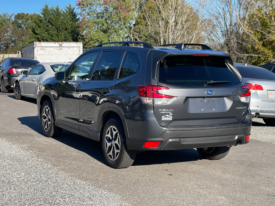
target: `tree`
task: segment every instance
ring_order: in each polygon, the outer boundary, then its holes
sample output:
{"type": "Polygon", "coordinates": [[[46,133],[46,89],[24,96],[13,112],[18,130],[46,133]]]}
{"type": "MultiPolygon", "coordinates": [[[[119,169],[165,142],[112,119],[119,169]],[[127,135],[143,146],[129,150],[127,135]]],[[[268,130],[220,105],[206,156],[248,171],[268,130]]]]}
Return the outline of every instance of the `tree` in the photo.
{"type": "Polygon", "coordinates": [[[248,44],[247,49],[247,53],[252,53],[256,56],[252,60],[252,64],[258,65],[263,64],[269,62],[275,62],[275,8],[275,4],[268,1],[264,2],[260,1],[256,1],[260,4],[254,11],[254,12],[249,15],[249,20],[246,28],[245,29],[246,35],[250,37],[252,40],[251,44],[248,44]]]}
{"type": "Polygon", "coordinates": [[[54,7],[50,7],[46,4],[41,11],[41,15],[35,17],[31,26],[31,41],[59,42],[69,41],[79,41],[80,35],[79,31],[79,27],[77,23],[79,19],[78,18],[74,8],[70,5],[65,8],[65,10],[61,10],[58,6],[54,7]]]}
{"type": "Polygon", "coordinates": [[[203,4],[203,2],[197,1],[187,2],[183,0],[147,0],[143,5],[137,18],[134,30],[133,35],[136,39],[140,39],[153,40],[155,44],[170,44],[182,42],[194,43],[194,42],[198,43],[202,42],[204,37],[203,34],[205,24],[207,24],[209,20],[204,18],[199,15],[203,4]]]}
{"type": "Polygon", "coordinates": [[[129,34],[129,29],[133,23],[136,13],[135,0],[108,0],[98,1],[82,0],[78,0],[77,4],[80,11],[81,20],[79,23],[83,37],[84,45],[85,49],[91,48],[99,43],[111,41],[119,41],[127,39],[129,34]]]}

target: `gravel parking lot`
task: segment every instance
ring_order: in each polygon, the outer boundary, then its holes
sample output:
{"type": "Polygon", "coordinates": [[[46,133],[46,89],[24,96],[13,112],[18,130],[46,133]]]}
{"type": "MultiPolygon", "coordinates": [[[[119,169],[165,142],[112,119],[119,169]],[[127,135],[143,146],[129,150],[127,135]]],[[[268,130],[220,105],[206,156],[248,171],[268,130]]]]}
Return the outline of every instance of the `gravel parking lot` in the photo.
{"type": "Polygon", "coordinates": [[[12,93],[0,94],[0,166],[0,205],[121,205],[125,204],[134,205],[242,205],[273,205],[275,201],[275,139],[274,135],[275,127],[267,127],[261,119],[254,119],[250,144],[231,148],[229,155],[225,159],[218,161],[210,161],[201,159],[200,155],[193,149],[177,151],[149,152],[139,154],[133,166],[127,169],[117,170],[106,167],[99,143],[90,140],[66,131],[57,139],[47,138],[42,135],[39,120],[36,113],[36,100],[28,99],[21,101],[15,100],[12,93]]]}

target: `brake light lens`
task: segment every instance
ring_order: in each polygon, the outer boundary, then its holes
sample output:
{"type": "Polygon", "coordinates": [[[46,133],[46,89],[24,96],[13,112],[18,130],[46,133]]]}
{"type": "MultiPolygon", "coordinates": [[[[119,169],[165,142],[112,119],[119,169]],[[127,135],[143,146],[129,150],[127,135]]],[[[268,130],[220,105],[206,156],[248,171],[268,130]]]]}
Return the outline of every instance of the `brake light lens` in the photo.
{"type": "Polygon", "coordinates": [[[16,74],[16,69],[14,68],[10,68],[8,71],[9,74],[16,74]]]}
{"type": "Polygon", "coordinates": [[[169,104],[176,100],[176,97],[160,93],[160,91],[165,91],[170,89],[168,88],[163,86],[149,85],[140,85],[137,87],[138,91],[138,92],[144,104],[153,104],[162,105],[169,104]]]}
{"type": "Polygon", "coordinates": [[[144,147],[145,148],[157,148],[161,142],[159,141],[153,141],[151,142],[145,142],[144,147]]]}
{"type": "Polygon", "coordinates": [[[263,87],[261,85],[257,84],[249,83],[245,83],[248,85],[249,85],[251,90],[263,90],[263,87]]]}
{"type": "Polygon", "coordinates": [[[239,95],[241,102],[249,103],[250,101],[251,92],[250,90],[250,86],[249,84],[245,84],[241,86],[242,91],[244,91],[244,93],[240,95],[239,95]]]}
{"type": "Polygon", "coordinates": [[[202,57],[206,57],[210,55],[205,54],[194,54],[193,56],[202,57]]]}
{"type": "Polygon", "coordinates": [[[246,141],[249,142],[250,138],[250,136],[246,136],[246,141]]]}

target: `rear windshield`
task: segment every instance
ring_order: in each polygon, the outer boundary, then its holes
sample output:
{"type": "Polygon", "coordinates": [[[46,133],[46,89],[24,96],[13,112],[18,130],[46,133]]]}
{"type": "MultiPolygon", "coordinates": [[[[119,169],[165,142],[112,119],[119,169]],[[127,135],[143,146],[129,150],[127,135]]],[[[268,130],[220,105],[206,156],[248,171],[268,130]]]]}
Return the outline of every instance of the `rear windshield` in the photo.
{"type": "Polygon", "coordinates": [[[210,85],[215,87],[220,86],[225,86],[234,85],[240,82],[236,75],[233,73],[227,65],[228,64],[232,65],[231,59],[227,57],[209,56],[193,56],[179,55],[177,56],[170,56],[166,57],[159,62],[159,76],[158,78],[159,82],[166,84],[179,86],[196,87],[206,86],[206,82],[217,81],[223,81],[229,83],[210,85]]]}
{"type": "Polygon", "coordinates": [[[19,59],[12,59],[12,66],[24,66],[31,67],[39,63],[39,62],[35,60],[19,59]]]}
{"type": "Polygon", "coordinates": [[[240,73],[244,78],[248,78],[261,79],[271,80],[275,80],[275,74],[265,69],[256,67],[245,67],[241,66],[241,67],[236,66],[240,73]]]}
{"type": "Polygon", "coordinates": [[[70,65],[60,64],[54,64],[56,65],[51,65],[51,69],[52,68],[54,72],[62,72],[66,71],[66,70],[69,66],[70,65]]]}

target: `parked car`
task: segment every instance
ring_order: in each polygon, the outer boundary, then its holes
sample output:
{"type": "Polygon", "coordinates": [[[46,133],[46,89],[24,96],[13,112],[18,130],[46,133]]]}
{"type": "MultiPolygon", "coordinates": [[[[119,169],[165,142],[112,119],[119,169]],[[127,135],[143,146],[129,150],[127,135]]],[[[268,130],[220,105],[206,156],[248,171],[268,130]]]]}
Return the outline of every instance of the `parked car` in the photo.
{"type": "Polygon", "coordinates": [[[275,64],[271,63],[266,63],[268,64],[260,65],[258,66],[261,67],[262,67],[272,72],[273,73],[275,73],[275,64]]]}
{"type": "Polygon", "coordinates": [[[275,74],[263,68],[255,66],[245,64],[235,63],[235,65],[241,74],[246,84],[250,85],[251,89],[251,100],[250,107],[253,117],[257,117],[262,118],[266,124],[271,126],[275,126],[275,74]]]}
{"type": "Polygon", "coordinates": [[[43,133],[47,137],[58,137],[64,129],[97,141],[101,141],[104,157],[108,165],[114,168],[124,168],[133,164],[137,151],[177,150],[195,147],[202,157],[212,160],[217,160],[226,156],[231,146],[249,143],[251,124],[251,114],[249,109],[250,95],[250,86],[242,83],[242,78],[228,54],[211,50],[208,46],[195,44],[203,49],[187,49],[184,44],[179,44],[172,48],[155,48],[145,42],[112,42],[99,45],[87,51],[74,61],[66,71],[56,73],[55,78],[50,78],[43,82],[37,96],[37,107],[43,133]],[[119,44],[124,46],[108,46],[108,44],[119,44]],[[132,44],[142,45],[140,47],[131,47],[132,44]],[[81,71],[84,66],[89,72],[81,71]]]}
{"type": "Polygon", "coordinates": [[[17,58],[6,58],[0,65],[0,78],[1,92],[4,93],[8,92],[8,90],[12,90],[14,86],[14,83],[17,78],[23,71],[28,70],[40,62],[31,59],[17,58]]]}
{"type": "Polygon", "coordinates": [[[16,99],[21,100],[26,96],[26,97],[37,98],[37,94],[39,90],[39,88],[40,82],[45,80],[50,77],[54,77],[56,71],[57,72],[62,71],[66,71],[66,70],[70,64],[66,64],[56,63],[50,64],[42,63],[37,65],[29,71],[25,71],[19,76],[15,82],[14,88],[14,92],[16,99]]]}

